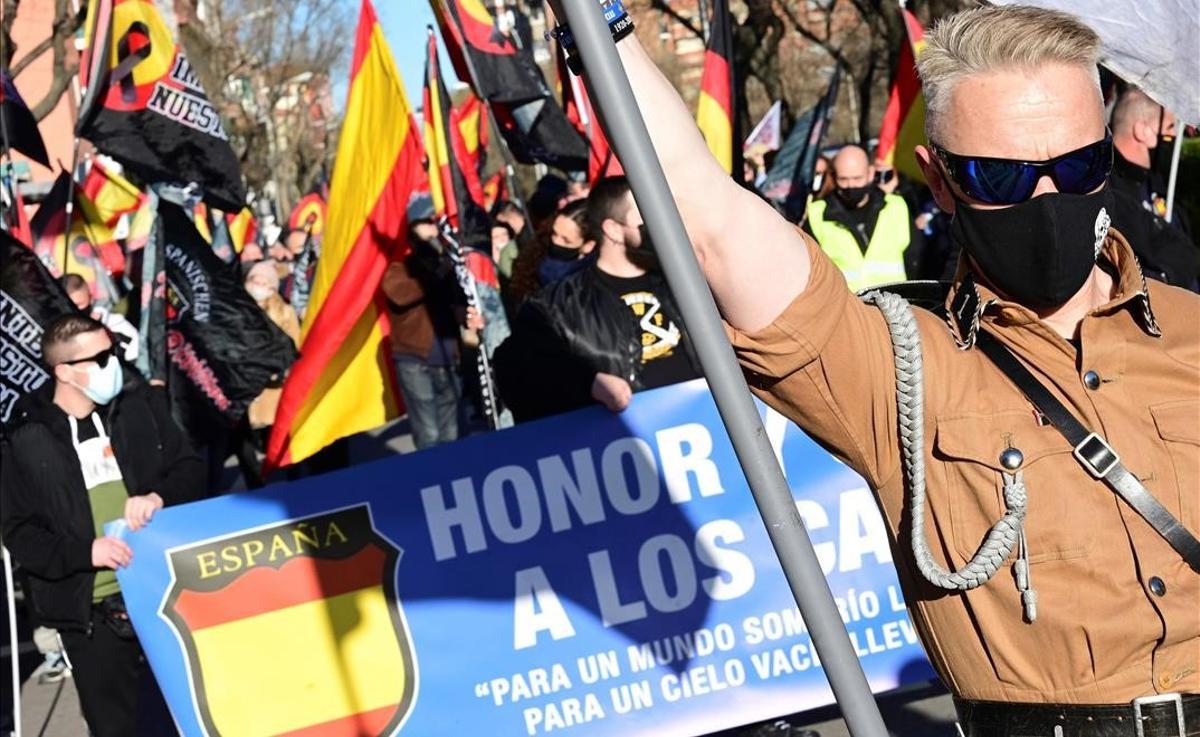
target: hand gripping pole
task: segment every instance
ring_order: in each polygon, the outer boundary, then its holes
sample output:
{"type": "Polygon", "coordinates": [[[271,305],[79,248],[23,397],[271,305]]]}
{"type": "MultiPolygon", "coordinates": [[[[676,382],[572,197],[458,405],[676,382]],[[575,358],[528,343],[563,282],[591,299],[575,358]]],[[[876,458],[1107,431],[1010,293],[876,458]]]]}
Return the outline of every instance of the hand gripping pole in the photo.
{"type": "Polygon", "coordinates": [[[597,0],[562,0],[596,103],[607,124],[607,131],[619,156],[694,345],[715,401],[804,621],[808,628],[852,737],[887,737],[887,732],[791,494],[720,321],[716,305],[702,275],[668,185],[597,0]]]}

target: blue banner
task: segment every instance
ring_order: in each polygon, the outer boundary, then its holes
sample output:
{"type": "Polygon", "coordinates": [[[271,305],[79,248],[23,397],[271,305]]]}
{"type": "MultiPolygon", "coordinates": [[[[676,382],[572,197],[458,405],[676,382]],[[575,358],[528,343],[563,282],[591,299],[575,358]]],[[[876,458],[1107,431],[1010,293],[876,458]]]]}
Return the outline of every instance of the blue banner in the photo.
{"type": "MultiPolygon", "coordinates": [[[[184,735],[546,734],[690,737],[824,705],[833,698],[706,386],[699,381],[636,395],[629,409],[618,416],[598,407],[319,477],[160,511],[144,530],[126,534],[135,558],[118,576],[134,623],[176,721],[184,735]]],[[[932,677],[899,591],[883,521],[866,483],[776,413],[765,411],[766,424],[872,687],[877,691],[932,677]]]]}

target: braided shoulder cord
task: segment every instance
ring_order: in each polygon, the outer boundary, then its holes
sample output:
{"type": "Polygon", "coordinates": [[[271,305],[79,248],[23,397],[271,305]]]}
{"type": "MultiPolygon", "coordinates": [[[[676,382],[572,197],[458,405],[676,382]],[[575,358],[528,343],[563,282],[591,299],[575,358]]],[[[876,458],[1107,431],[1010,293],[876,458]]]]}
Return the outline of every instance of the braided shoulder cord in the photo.
{"type": "Polygon", "coordinates": [[[921,344],[916,319],[908,302],[895,294],[873,290],[862,297],[863,301],[877,305],[887,322],[895,356],[898,420],[905,477],[910,494],[910,511],[912,519],[912,548],[918,568],[926,580],[940,588],[963,591],[973,589],[989,581],[1002,566],[1022,538],[1027,498],[1021,471],[1012,474],[1004,473],[1004,496],[1006,512],[992,528],[971,560],[958,571],[948,571],[936,562],[927,544],[925,529],[924,397],[921,344]]]}

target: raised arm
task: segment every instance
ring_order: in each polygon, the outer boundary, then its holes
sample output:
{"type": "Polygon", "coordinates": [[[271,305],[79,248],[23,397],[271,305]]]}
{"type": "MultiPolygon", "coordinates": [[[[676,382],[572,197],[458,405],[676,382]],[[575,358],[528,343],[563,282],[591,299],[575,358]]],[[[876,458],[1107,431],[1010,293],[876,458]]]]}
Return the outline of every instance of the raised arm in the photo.
{"type": "Polygon", "coordinates": [[[708,282],[725,319],[736,328],[752,331],[769,325],[807,285],[810,266],[802,235],[764,201],[735,183],[711,155],[690,111],[633,34],[616,45],[661,163],[708,282]]]}

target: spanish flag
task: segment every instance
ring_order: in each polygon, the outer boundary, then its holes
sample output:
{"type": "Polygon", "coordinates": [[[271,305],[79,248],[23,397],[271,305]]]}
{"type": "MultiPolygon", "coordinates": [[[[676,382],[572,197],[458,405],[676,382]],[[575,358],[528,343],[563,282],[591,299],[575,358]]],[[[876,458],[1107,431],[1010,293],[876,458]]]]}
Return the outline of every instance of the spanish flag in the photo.
{"type": "Polygon", "coordinates": [[[483,191],[477,175],[471,180],[466,173],[470,163],[467,149],[451,108],[449,96],[440,73],[436,42],[432,27],[428,31],[428,51],[423,99],[424,140],[427,169],[434,208],[439,217],[446,217],[467,245],[473,245],[488,238],[487,215],[482,209],[483,191]]]}
{"type": "Polygon", "coordinates": [[[734,170],[736,161],[734,128],[736,120],[732,33],[728,0],[714,0],[712,20],[701,80],[701,89],[697,111],[697,123],[707,142],[709,149],[727,173],[735,173],[740,178],[742,172],[734,170]]]}
{"type": "Polygon", "coordinates": [[[130,182],[111,168],[107,166],[98,158],[92,158],[88,172],[79,188],[80,205],[89,221],[114,228],[123,215],[130,214],[139,209],[146,200],[146,195],[130,182]]]}
{"type": "Polygon", "coordinates": [[[382,425],[399,414],[401,407],[390,358],[386,313],[378,288],[387,264],[403,250],[407,203],[421,176],[421,153],[417,130],[401,79],[370,1],[362,0],[353,56],[347,103],[329,199],[328,221],[301,336],[301,355],[287,378],[267,450],[267,467],[277,467],[303,460],[337,439],[382,425]]]}
{"type": "Polygon", "coordinates": [[[236,213],[225,213],[225,219],[231,245],[236,253],[240,254],[248,243],[253,241],[257,234],[257,222],[250,208],[244,208],[236,213]]]}
{"type": "Polygon", "coordinates": [[[880,131],[876,157],[877,165],[893,168],[918,181],[924,182],[924,176],[917,163],[914,154],[914,147],[924,143],[925,105],[915,64],[915,60],[924,46],[924,32],[919,20],[909,11],[903,7],[901,11],[909,42],[902,48],[880,131]]]}

